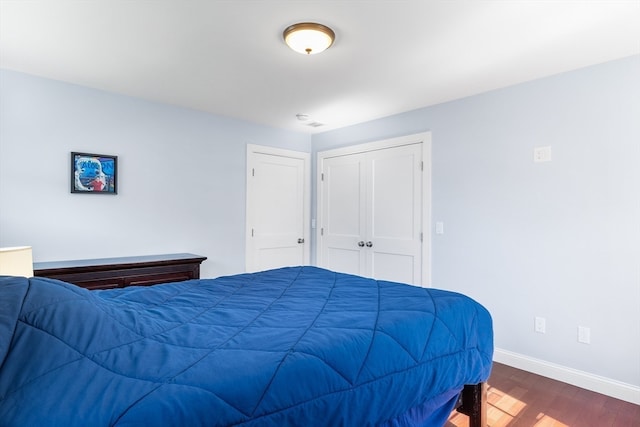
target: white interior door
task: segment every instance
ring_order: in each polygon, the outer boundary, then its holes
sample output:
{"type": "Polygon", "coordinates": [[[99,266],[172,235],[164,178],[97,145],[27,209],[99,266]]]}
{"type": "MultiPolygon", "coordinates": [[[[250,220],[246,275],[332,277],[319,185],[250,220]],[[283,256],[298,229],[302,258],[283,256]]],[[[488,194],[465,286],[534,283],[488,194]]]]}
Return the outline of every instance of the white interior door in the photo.
{"type": "Polygon", "coordinates": [[[404,146],[374,151],[368,154],[370,171],[368,175],[367,197],[369,197],[365,252],[367,259],[367,267],[369,275],[378,279],[421,285],[422,269],[422,241],[421,237],[422,223],[421,215],[422,205],[421,186],[422,168],[422,143],[404,146]]]}
{"type": "Polygon", "coordinates": [[[246,265],[247,271],[258,271],[292,265],[304,265],[309,263],[309,245],[308,241],[309,219],[309,154],[252,145],[248,145],[247,154],[247,212],[246,265]]]}
{"type": "Polygon", "coordinates": [[[366,181],[365,172],[366,166],[365,159],[358,155],[349,155],[330,158],[326,159],[321,179],[323,200],[322,208],[322,241],[320,258],[324,261],[322,265],[327,268],[336,271],[359,275],[366,275],[365,254],[362,249],[364,244],[363,237],[366,233],[366,203],[364,186],[366,181]]]}
{"type": "Polygon", "coordinates": [[[381,279],[421,285],[429,284],[429,217],[430,185],[424,165],[429,164],[430,134],[422,134],[326,152],[318,153],[319,181],[319,203],[318,265],[338,271],[381,279]]]}

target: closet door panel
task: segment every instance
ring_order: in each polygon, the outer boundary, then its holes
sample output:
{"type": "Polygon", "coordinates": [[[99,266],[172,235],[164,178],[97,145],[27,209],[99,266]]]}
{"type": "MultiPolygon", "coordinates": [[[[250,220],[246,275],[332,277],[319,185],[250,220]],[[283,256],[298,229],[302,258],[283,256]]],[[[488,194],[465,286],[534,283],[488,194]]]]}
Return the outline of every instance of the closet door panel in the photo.
{"type": "Polygon", "coordinates": [[[422,255],[421,234],[421,200],[421,174],[422,144],[409,145],[376,151],[369,153],[369,162],[370,168],[368,188],[368,199],[367,242],[371,241],[371,246],[367,248],[367,264],[368,274],[375,278],[415,284],[421,284],[421,259],[422,255]]]}
{"type": "Polygon", "coordinates": [[[320,184],[319,213],[320,223],[318,265],[334,270],[385,280],[422,285],[423,275],[423,188],[424,184],[423,161],[423,142],[398,143],[403,137],[396,140],[364,145],[373,147],[356,146],[353,150],[337,149],[335,153],[320,154],[319,172],[320,184]]]}
{"type": "Polygon", "coordinates": [[[409,151],[404,147],[373,153],[376,155],[371,159],[371,205],[370,231],[372,239],[385,238],[389,239],[412,240],[416,233],[416,215],[415,202],[416,190],[419,190],[420,181],[416,177],[416,169],[420,167],[419,161],[413,152],[409,151]]]}
{"type": "Polygon", "coordinates": [[[323,186],[323,215],[325,219],[322,232],[323,236],[322,257],[325,267],[336,271],[361,275],[365,275],[365,255],[361,250],[362,241],[365,230],[366,209],[364,184],[365,165],[362,156],[353,155],[327,159],[325,163],[323,186]]]}
{"type": "Polygon", "coordinates": [[[417,261],[413,255],[405,255],[394,253],[388,253],[380,251],[375,251],[371,254],[372,260],[372,267],[371,276],[379,280],[384,280],[405,283],[416,284],[415,270],[417,261]]]}
{"type": "Polygon", "coordinates": [[[327,258],[328,268],[334,271],[350,274],[359,275],[364,275],[363,266],[364,261],[361,250],[351,250],[338,247],[327,247],[327,258]]]}

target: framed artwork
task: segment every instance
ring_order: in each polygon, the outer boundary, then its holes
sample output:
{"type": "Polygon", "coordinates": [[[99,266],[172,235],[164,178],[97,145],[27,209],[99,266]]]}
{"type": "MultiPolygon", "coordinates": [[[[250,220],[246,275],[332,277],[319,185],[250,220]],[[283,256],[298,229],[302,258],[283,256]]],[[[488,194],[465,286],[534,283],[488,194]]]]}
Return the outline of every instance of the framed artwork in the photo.
{"type": "Polygon", "coordinates": [[[117,156],[75,152],[71,152],[71,193],[112,194],[117,194],[117,156]]]}

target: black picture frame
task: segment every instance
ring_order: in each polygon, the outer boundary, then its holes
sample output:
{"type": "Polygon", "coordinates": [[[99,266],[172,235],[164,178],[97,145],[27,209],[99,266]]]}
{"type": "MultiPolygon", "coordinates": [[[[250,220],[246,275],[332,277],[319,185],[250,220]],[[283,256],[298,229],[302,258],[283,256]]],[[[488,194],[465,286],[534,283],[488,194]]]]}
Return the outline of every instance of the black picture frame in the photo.
{"type": "Polygon", "coordinates": [[[71,189],[71,193],[92,194],[107,194],[116,195],[118,188],[117,184],[118,162],[118,157],[114,155],[109,155],[79,152],[71,152],[71,174],[70,178],[71,189]]]}

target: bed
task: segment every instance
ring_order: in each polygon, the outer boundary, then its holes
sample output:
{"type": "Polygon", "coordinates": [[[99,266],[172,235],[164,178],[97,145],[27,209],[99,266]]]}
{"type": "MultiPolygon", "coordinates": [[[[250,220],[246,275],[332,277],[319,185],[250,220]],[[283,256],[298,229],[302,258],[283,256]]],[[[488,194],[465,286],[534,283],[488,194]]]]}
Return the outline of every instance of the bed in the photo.
{"type": "Polygon", "coordinates": [[[493,346],[491,317],[484,307],[462,294],[369,279],[308,266],[282,268],[263,272],[142,287],[91,291],[54,279],[0,277],[0,423],[4,426],[325,426],[442,426],[456,405],[472,415],[472,424],[479,425],[480,396],[491,369],[493,346]]]}

